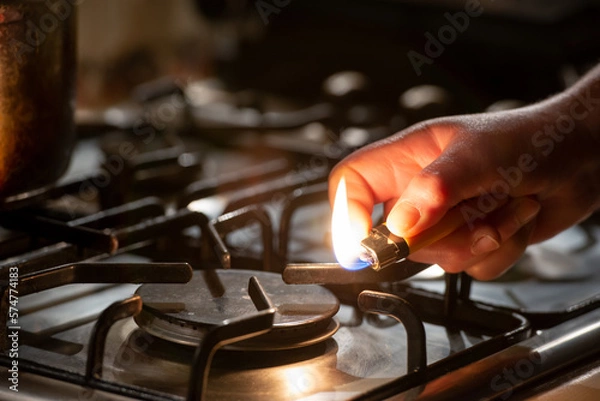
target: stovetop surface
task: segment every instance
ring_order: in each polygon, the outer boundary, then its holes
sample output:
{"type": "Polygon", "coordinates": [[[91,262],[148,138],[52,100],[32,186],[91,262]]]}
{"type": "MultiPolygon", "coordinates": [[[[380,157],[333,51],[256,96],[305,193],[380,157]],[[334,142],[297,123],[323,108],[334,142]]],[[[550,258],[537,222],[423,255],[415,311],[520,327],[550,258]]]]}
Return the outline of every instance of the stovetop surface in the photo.
{"type": "MultiPolygon", "coordinates": [[[[259,350],[252,357],[229,355],[216,356],[215,362],[216,368],[209,375],[208,399],[212,399],[211,395],[224,400],[257,400],[266,398],[275,400],[314,399],[349,399],[367,390],[381,385],[406,373],[406,333],[400,324],[393,324],[390,319],[360,317],[353,308],[344,304],[336,316],[341,326],[329,341],[297,352],[266,352],[263,356],[259,350]],[[277,360],[290,361],[279,366],[277,360]]],[[[26,298],[21,304],[24,311],[35,309],[41,302],[48,303],[50,298],[55,305],[27,313],[21,320],[22,330],[28,333],[21,350],[21,358],[37,361],[56,368],[84,374],[87,357],[87,343],[97,316],[112,303],[132,295],[138,286],[130,285],[107,286],[91,285],[77,285],[64,287],[26,298]],[[59,299],[73,299],[75,291],[82,293],[82,298],[64,302],[59,299]]],[[[140,331],[132,318],[115,324],[111,331],[104,360],[105,366],[104,379],[126,384],[139,385],[181,396],[186,394],[193,347],[173,346],[166,360],[131,350],[126,345],[130,336],[136,338],[134,344],[143,349],[164,342],[140,331]]],[[[427,349],[427,362],[433,363],[488,339],[496,333],[484,330],[455,328],[426,323],[427,349]]]]}
{"type": "MultiPolygon", "coordinates": [[[[449,279],[435,266],[402,283],[373,282],[354,285],[326,286],[342,303],[334,318],[340,326],[331,338],[293,350],[238,351],[233,348],[217,351],[207,374],[206,399],[233,400],[328,400],[381,399],[379,389],[409,390],[489,356],[535,334],[586,313],[591,316],[600,301],[598,260],[600,227],[585,223],[548,242],[533,246],[513,270],[497,281],[472,283],[469,291],[450,302],[449,279]],[[424,320],[425,353],[417,358],[420,337],[391,317],[367,313],[357,308],[357,295],[363,290],[374,290],[393,296],[374,308],[394,314],[398,295],[409,300],[411,313],[424,320]],[[426,361],[427,369],[415,368],[415,360],[426,361]],[[368,398],[370,390],[379,395],[368,398]]],[[[93,238],[114,234],[125,244],[114,255],[75,247],[65,257],[92,262],[113,263],[112,274],[121,275],[116,267],[162,262],[189,262],[196,271],[227,267],[252,271],[267,267],[278,272],[284,262],[335,263],[329,240],[330,210],[325,194],[328,164],[352,148],[335,135],[333,141],[325,124],[314,123],[304,127],[258,134],[250,131],[235,137],[236,148],[204,143],[205,138],[186,137],[186,158],[170,155],[176,146],[156,160],[121,156],[122,162],[145,167],[132,175],[133,183],[119,180],[123,170],[110,177],[105,185],[96,175],[102,162],[111,162],[101,150],[125,140],[137,145],[141,138],[118,135],[107,142],[105,135],[79,141],[71,166],[62,183],[84,179],[77,196],[68,195],[47,203],[68,227],[70,220],[100,212],[99,200],[107,186],[138,184],[139,198],[156,195],[161,198],[146,198],[150,209],[160,203],[158,216],[144,217],[131,227],[100,228],[93,238]],[[287,158],[293,167],[263,181],[254,177],[241,189],[228,187],[197,199],[192,195],[206,190],[188,183],[227,175],[232,178],[270,159],[287,158]],[[289,222],[286,249],[276,249],[284,242],[282,216],[294,205],[298,206],[289,222]],[[180,217],[193,217],[193,224],[165,225],[166,220],[181,221],[180,217]],[[159,169],[163,160],[178,161],[175,171],[159,169]],[[202,168],[185,176],[197,157],[202,157],[202,168]],[[172,180],[175,190],[163,190],[154,184],[156,177],[166,186],[172,180]],[[211,249],[204,249],[208,226],[213,229],[211,249]],[[275,191],[260,193],[262,187],[278,181],[275,191]],[[270,240],[274,257],[262,255],[270,240]],[[145,230],[154,233],[150,239],[135,236],[145,230]],[[184,193],[178,180],[189,177],[184,193]],[[97,192],[87,192],[89,183],[96,185],[97,192]],[[302,148],[301,156],[289,150],[298,146],[302,148]]],[[[102,399],[121,385],[132,398],[159,400],[181,399],[201,376],[190,380],[192,366],[196,360],[196,349],[188,345],[175,344],[142,331],[131,316],[114,323],[108,332],[101,375],[89,375],[90,340],[96,332],[99,316],[116,302],[132,299],[140,284],[112,284],[104,278],[97,284],[71,284],[19,298],[20,358],[28,368],[22,371],[24,383],[33,378],[26,371],[57,378],[64,377],[79,387],[78,398],[102,399]]],[[[38,242],[40,238],[3,230],[0,235],[4,241],[24,241],[29,252],[43,252],[70,246],[68,242],[38,242]]],[[[23,276],[30,277],[30,265],[21,253],[5,259],[1,266],[25,265],[23,276]]],[[[347,136],[359,141],[380,136],[381,131],[357,128],[347,136]]],[[[43,386],[49,378],[38,378],[36,386],[43,386]]],[[[104,164],[106,170],[119,164],[104,164]]],[[[105,399],[120,399],[112,394],[105,399]]]]}

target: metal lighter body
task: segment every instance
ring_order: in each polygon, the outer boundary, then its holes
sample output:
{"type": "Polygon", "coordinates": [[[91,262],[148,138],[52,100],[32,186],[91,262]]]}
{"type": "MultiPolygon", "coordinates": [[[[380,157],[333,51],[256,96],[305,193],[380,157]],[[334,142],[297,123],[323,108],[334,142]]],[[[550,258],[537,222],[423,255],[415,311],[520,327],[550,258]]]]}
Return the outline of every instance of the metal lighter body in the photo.
{"type": "Polygon", "coordinates": [[[371,229],[369,235],[360,242],[364,250],[360,258],[364,261],[369,263],[371,268],[377,271],[385,268],[406,258],[409,254],[409,247],[404,238],[397,236],[390,232],[385,223],[371,229]]]}

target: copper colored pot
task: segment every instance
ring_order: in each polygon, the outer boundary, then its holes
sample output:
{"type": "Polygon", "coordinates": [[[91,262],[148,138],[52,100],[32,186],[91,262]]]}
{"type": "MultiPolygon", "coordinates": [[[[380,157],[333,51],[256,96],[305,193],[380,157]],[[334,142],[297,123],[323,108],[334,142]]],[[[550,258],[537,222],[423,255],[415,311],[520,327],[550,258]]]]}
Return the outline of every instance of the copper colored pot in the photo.
{"type": "Polygon", "coordinates": [[[42,188],[56,181],[64,172],[68,165],[75,138],[73,115],[74,110],[76,13],[74,4],[80,0],[0,0],[0,200],[9,196],[42,188]]]}

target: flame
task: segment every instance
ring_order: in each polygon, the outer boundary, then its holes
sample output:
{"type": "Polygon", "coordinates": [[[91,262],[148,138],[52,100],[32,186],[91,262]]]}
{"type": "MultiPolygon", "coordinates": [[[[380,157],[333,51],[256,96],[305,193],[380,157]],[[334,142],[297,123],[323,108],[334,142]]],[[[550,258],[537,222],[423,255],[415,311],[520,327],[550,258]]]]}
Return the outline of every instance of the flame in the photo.
{"type": "Polygon", "coordinates": [[[342,178],[336,191],[332,214],[332,224],[331,228],[333,249],[339,264],[345,268],[351,270],[358,270],[370,266],[367,262],[362,261],[359,257],[362,250],[360,243],[366,234],[358,227],[352,225],[348,205],[348,200],[345,179],[342,178]]]}

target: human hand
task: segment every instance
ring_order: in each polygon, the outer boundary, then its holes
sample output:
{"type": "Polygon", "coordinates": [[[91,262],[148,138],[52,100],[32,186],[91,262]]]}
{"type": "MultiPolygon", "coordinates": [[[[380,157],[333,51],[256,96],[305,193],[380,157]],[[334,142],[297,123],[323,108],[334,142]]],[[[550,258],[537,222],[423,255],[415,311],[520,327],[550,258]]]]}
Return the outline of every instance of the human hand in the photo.
{"type": "Polygon", "coordinates": [[[600,115],[599,99],[589,95],[586,102],[585,91],[581,93],[567,93],[529,107],[503,112],[442,118],[417,124],[389,138],[361,149],[342,161],[332,172],[330,178],[330,198],[333,202],[335,192],[342,177],[346,180],[351,221],[366,235],[371,225],[371,212],[375,204],[383,202],[389,230],[396,235],[411,237],[438,223],[451,208],[458,205],[465,218],[465,225],[447,237],[412,254],[409,258],[418,262],[437,263],[450,273],[464,271],[481,280],[496,278],[517,261],[529,244],[549,238],[585,218],[598,208],[600,200],[600,170],[599,143],[593,134],[597,127],[594,116],[600,115]],[[458,203],[474,198],[469,207],[458,203]]]}

